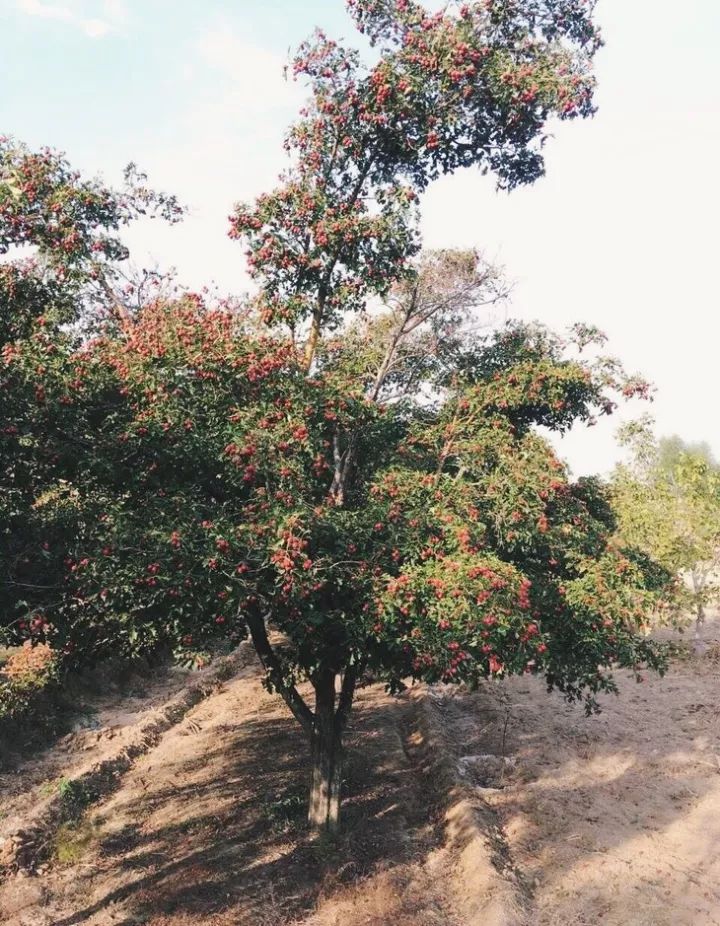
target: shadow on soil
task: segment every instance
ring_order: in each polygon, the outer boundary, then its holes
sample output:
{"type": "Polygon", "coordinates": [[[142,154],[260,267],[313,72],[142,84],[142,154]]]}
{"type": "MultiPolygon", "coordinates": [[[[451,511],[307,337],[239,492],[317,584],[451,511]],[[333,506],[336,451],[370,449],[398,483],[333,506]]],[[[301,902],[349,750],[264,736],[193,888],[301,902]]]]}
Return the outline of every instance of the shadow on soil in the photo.
{"type": "MultiPolygon", "coordinates": [[[[492,686],[477,694],[452,697],[443,707],[443,723],[457,756],[486,753],[520,756],[519,765],[509,772],[497,804],[501,819],[519,821],[525,853],[524,879],[542,884],[544,893],[556,887],[566,893],[568,872],[575,871],[576,904],[572,926],[588,926],[601,921],[636,925],[718,922],[697,912],[704,903],[713,916],[720,914],[720,888],[702,868],[717,857],[716,848],[720,841],[720,818],[703,812],[719,793],[720,711],[715,695],[720,677],[720,667],[704,659],[676,662],[665,679],[651,676],[639,687],[630,676],[619,675],[620,696],[605,699],[601,715],[586,717],[581,709],[568,706],[556,695],[547,695],[539,679],[515,679],[503,688],[492,686]],[[697,920],[678,914],[694,899],[687,896],[694,890],[697,920]],[[614,865],[617,883],[603,882],[603,870],[609,877],[614,865]],[[649,859],[634,858],[632,846],[643,855],[649,859]]],[[[565,923],[558,913],[552,923],[565,923]]]]}
{"type": "MultiPolygon", "coordinates": [[[[305,825],[308,749],[294,721],[277,717],[243,722],[231,748],[222,748],[176,767],[178,781],[192,781],[149,793],[134,808],[135,821],[101,841],[99,857],[103,869],[122,873],[117,888],[101,895],[93,889],[94,902],[58,921],[53,926],[75,926],[118,904],[123,917],[111,921],[119,926],[141,923],[225,923],[270,926],[288,921],[314,905],[319,896],[345,883],[360,880],[390,859],[395,866],[425,853],[436,841],[435,828],[427,822],[433,795],[426,793],[418,771],[405,750],[404,736],[412,722],[413,704],[400,700],[378,707],[359,705],[349,740],[342,837],[335,842],[312,839],[305,825]],[[213,772],[203,777],[204,767],[213,772]]],[[[116,810],[127,817],[127,807],[116,810]]]]}
{"type": "MultiPolygon", "coordinates": [[[[94,900],[52,926],[78,926],[117,905],[113,926],[206,926],[278,926],[290,923],[345,884],[360,882],[379,870],[397,870],[408,861],[419,865],[441,841],[439,794],[422,768],[422,755],[414,750],[416,722],[414,703],[363,692],[350,735],[342,837],[335,844],[311,839],[304,823],[308,751],[294,720],[271,715],[237,724],[223,744],[176,766],[176,785],[149,791],[131,806],[117,808],[127,825],[102,840],[96,865],[80,895],[94,900]]],[[[593,823],[594,815],[606,814],[603,827],[585,843],[573,844],[567,863],[576,865],[630,842],[642,832],[661,836],[714,787],[716,777],[696,764],[676,761],[682,747],[692,751],[696,735],[710,736],[720,749],[714,704],[697,704],[697,690],[674,682],[672,673],[665,682],[655,681],[636,696],[623,684],[623,700],[610,702],[601,718],[587,718],[544,692],[539,684],[521,682],[505,696],[496,689],[451,699],[442,709],[448,740],[456,757],[490,753],[521,754],[522,764],[504,781],[483,784],[504,789],[498,820],[517,816],[525,822],[530,850],[534,836],[566,852],[578,820],[593,823]],[[652,735],[641,727],[649,710],[664,712],[652,735]],[[688,717],[705,716],[700,730],[688,725],[688,717]],[[617,771],[610,776],[596,771],[614,763],[617,771]]],[[[720,824],[710,820],[705,833],[698,833],[698,853],[707,852],[713,840],[720,840],[720,824]]],[[[667,909],[681,901],[682,881],[662,885],[667,909]]],[[[527,881],[544,877],[539,844],[535,864],[527,864],[527,881]]],[[[635,888],[628,876],[627,901],[635,888]]],[[[691,870],[694,860],[680,861],[691,870]]]]}

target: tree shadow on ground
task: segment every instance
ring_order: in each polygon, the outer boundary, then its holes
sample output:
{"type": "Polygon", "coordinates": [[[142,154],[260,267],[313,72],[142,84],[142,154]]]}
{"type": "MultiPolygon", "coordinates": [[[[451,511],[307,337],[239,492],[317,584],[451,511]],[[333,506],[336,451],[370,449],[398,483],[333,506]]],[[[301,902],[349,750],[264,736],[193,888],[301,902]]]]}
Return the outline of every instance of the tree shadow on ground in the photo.
{"type": "MultiPolygon", "coordinates": [[[[421,865],[442,840],[442,787],[428,775],[422,750],[417,750],[417,706],[410,698],[390,699],[373,687],[361,692],[350,733],[342,835],[336,843],[311,838],[304,822],[310,756],[302,733],[276,700],[264,700],[253,715],[236,724],[216,726],[206,739],[162,766],[161,780],[122,789],[106,809],[99,847],[87,874],[79,866],[74,899],[52,926],[111,923],[117,926],[278,926],[292,922],[350,884],[362,885],[379,871],[402,874],[404,864],[421,865]]],[[[693,918],[671,918],[687,898],[687,873],[719,912],[720,896],[696,866],[720,838],[720,825],[713,820],[699,826],[692,852],[671,870],[668,852],[652,876],[645,868],[639,879],[628,866],[636,839],[661,840],[717,787],[717,771],[682,753],[700,749],[697,736],[720,753],[720,733],[709,697],[717,681],[717,672],[698,684],[678,678],[679,668],[668,677],[633,689],[624,681],[622,698],[609,700],[600,718],[585,718],[580,708],[568,708],[558,696],[548,696],[538,680],[518,679],[503,689],[495,685],[441,701],[441,720],[453,758],[476,754],[517,756],[518,764],[499,780],[478,782],[478,806],[493,862],[506,877],[521,853],[529,924],[666,923],[657,912],[663,903],[668,923],[694,923],[693,918]],[[577,876],[574,912],[544,919],[541,894],[564,889],[568,871],[580,872],[591,865],[595,881],[577,876]],[[616,856],[619,871],[602,880],[616,856]]],[[[412,920],[389,917],[386,922],[451,923],[430,913],[412,920]]]]}
{"type": "Polygon", "coordinates": [[[412,723],[413,704],[406,699],[370,698],[360,698],[349,739],[342,835],[335,841],[312,838],[305,824],[309,760],[307,744],[293,719],[280,716],[261,717],[239,724],[231,745],[206,752],[173,770],[177,782],[144,795],[135,808],[114,804],[113,814],[127,821],[123,827],[101,838],[97,873],[90,877],[82,893],[95,899],[55,922],[53,926],[77,926],[110,909],[122,910],[126,923],[192,923],[273,924],[285,922],[314,906],[319,896],[346,882],[364,879],[380,864],[398,865],[428,850],[438,839],[434,828],[427,823],[432,796],[424,790],[419,772],[405,751],[404,737],[412,723]],[[103,870],[115,872],[115,886],[105,892],[96,890],[103,870]]]}

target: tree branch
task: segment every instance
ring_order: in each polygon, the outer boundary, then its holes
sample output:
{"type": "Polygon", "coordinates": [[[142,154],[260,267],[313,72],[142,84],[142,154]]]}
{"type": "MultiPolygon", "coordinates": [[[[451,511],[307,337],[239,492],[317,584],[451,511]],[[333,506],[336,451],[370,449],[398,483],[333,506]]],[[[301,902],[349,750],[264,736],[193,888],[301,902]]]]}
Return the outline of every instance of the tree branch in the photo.
{"type": "MultiPolygon", "coordinates": [[[[342,255],[342,246],[340,246],[330,260],[320,283],[318,297],[318,303],[313,313],[313,318],[311,330],[305,350],[305,357],[306,373],[311,371],[321,333],[328,288],[334,269],[342,255]]],[[[360,194],[378,153],[372,153],[359,173],[355,186],[351,192],[348,202],[349,209],[354,206],[360,194]]]]}
{"type": "Polygon", "coordinates": [[[277,692],[282,696],[289,708],[308,736],[313,733],[315,717],[295,687],[285,681],[280,660],[270,644],[267,634],[264,620],[259,614],[251,614],[246,616],[247,622],[255,649],[266,671],[268,679],[277,692]]]}
{"type": "Polygon", "coordinates": [[[359,667],[349,667],[344,674],[335,719],[335,730],[337,734],[342,733],[346,726],[350,713],[353,701],[354,693],[359,673],[359,667]]]}

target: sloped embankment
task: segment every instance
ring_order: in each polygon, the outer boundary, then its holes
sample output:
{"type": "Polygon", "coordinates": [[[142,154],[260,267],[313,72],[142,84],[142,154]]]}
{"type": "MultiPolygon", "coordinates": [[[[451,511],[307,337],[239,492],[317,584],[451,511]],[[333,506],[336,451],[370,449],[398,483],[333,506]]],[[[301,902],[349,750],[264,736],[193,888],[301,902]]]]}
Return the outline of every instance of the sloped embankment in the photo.
{"type": "Polygon", "coordinates": [[[177,680],[158,685],[152,696],[138,699],[119,699],[120,703],[102,713],[87,730],[81,725],[55,745],[12,772],[13,786],[5,791],[0,822],[0,871],[6,875],[18,871],[32,872],[47,859],[58,827],[78,816],[85,806],[101,799],[121,784],[122,778],[137,758],[153,749],[165,732],[181,721],[192,708],[212,693],[222,681],[234,675],[254,659],[248,647],[241,647],[234,654],[219,660],[208,670],[181,684],[177,680]],[[131,700],[139,700],[132,713],[131,700]]]}
{"type": "MultiPolygon", "coordinates": [[[[43,830],[42,855],[46,860],[33,876],[7,875],[0,891],[0,921],[6,926],[412,926],[642,926],[716,926],[720,921],[720,874],[715,821],[720,820],[720,722],[715,700],[720,674],[713,661],[676,662],[666,679],[649,678],[642,686],[620,674],[621,698],[606,699],[601,716],[592,718],[546,694],[539,680],[526,678],[485,686],[476,695],[423,687],[392,699],[377,684],[361,688],[350,734],[343,836],[335,843],[310,838],[303,819],[308,771],[307,744],[280,700],[262,689],[260,668],[251,660],[224,681],[203,679],[205,698],[187,691],[115,734],[123,744],[140,748],[104,779],[109,785],[73,819],[43,830]]],[[[96,753],[88,768],[72,765],[70,781],[99,768],[96,753]]],[[[40,803],[26,819],[59,820],[40,803]]]]}
{"type": "Polygon", "coordinates": [[[521,921],[500,915],[520,908],[522,899],[505,860],[500,863],[473,785],[461,779],[454,754],[448,747],[447,706],[419,690],[407,697],[391,698],[377,685],[360,690],[350,741],[344,835],[335,845],[310,838],[303,821],[308,756],[302,736],[280,700],[263,691],[258,665],[241,657],[232,669],[220,668],[224,681],[208,676],[120,735],[114,752],[73,771],[71,793],[90,793],[94,799],[70,820],[64,819],[62,799],[56,794],[37,806],[23,822],[26,843],[6,842],[11,867],[36,869],[33,877],[8,873],[0,893],[1,920],[9,926],[59,926],[144,923],[159,926],[277,926],[351,926],[363,924],[406,926],[469,926],[474,923],[509,924],[521,921]]]}

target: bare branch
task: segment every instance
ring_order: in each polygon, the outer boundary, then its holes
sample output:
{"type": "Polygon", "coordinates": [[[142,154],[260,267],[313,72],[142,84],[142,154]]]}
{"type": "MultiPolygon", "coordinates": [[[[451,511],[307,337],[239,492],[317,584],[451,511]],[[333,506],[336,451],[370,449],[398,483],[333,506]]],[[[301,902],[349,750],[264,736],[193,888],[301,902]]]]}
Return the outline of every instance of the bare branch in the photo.
{"type": "Polygon", "coordinates": [[[355,688],[360,670],[356,665],[348,668],[344,674],[338,705],[335,717],[335,729],[337,734],[342,733],[346,726],[349,717],[354,695],[355,688]]]}

